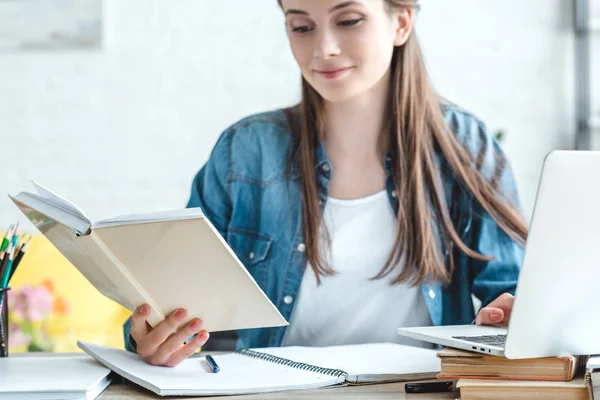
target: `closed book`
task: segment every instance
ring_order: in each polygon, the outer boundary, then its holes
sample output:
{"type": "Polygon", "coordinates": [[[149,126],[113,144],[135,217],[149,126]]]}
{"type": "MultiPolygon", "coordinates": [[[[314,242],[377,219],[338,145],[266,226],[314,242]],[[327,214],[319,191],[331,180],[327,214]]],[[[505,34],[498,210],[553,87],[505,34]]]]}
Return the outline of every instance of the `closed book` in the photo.
{"type": "Polygon", "coordinates": [[[494,399],[519,400],[541,399],[548,400],[589,400],[593,399],[589,379],[585,374],[581,373],[570,381],[530,381],[508,380],[472,379],[460,379],[456,385],[460,390],[461,400],[490,400],[494,399]]]}
{"type": "Polygon", "coordinates": [[[522,359],[508,359],[504,357],[489,355],[450,348],[445,348],[437,353],[441,361],[441,371],[439,378],[445,379],[450,378],[454,379],[463,378],[486,379],[525,380],[556,381],[571,381],[583,363],[583,357],[571,356],[522,359]]]}
{"type": "Polygon", "coordinates": [[[61,355],[37,355],[33,353],[25,356],[13,356],[0,358],[0,400],[94,400],[108,387],[113,378],[111,370],[87,355],[83,354],[69,355],[65,354],[61,355]]]}

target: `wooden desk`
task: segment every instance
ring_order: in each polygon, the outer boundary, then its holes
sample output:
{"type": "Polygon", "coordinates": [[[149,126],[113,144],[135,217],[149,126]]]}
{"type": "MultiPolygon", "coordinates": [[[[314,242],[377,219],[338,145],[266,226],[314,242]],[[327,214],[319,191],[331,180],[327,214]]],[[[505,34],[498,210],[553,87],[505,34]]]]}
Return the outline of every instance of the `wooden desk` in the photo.
{"type": "MultiPolygon", "coordinates": [[[[403,392],[403,383],[390,383],[386,384],[382,384],[358,386],[350,386],[322,389],[268,393],[253,395],[227,396],[215,397],[219,400],[224,399],[237,399],[241,400],[252,399],[305,399],[343,399],[347,398],[356,399],[387,399],[402,400],[407,399],[422,400],[457,399],[460,397],[458,391],[452,393],[436,394],[407,394],[403,392]]],[[[117,382],[110,385],[97,399],[100,400],[124,400],[161,399],[163,398],[130,382],[124,383],[117,382]]],[[[168,397],[168,400],[176,400],[207,399],[206,397],[168,397]]]]}

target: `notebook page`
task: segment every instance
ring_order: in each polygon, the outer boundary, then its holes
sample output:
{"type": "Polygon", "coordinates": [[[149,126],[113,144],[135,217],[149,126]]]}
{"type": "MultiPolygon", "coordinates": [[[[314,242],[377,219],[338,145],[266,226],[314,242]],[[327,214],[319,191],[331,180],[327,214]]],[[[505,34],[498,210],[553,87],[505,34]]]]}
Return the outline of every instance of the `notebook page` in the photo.
{"type": "Polygon", "coordinates": [[[394,380],[412,379],[413,375],[428,374],[434,377],[440,370],[440,362],[436,350],[390,343],[377,343],[375,344],[364,344],[322,347],[300,347],[302,346],[257,349],[255,350],[300,362],[327,368],[339,369],[348,372],[348,382],[364,382],[394,380]]]}
{"type": "Polygon", "coordinates": [[[153,366],[147,363],[136,354],[122,350],[78,341],[78,346],[118,374],[160,395],[214,395],[239,394],[323,387],[345,381],[343,377],[338,378],[288,367],[255,359],[234,353],[213,356],[220,368],[220,373],[212,373],[204,357],[189,358],[174,368],[153,366]]]}
{"type": "Polygon", "coordinates": [[[0,398],[13,398],[19,395],[36,394],[35,398],[42,398],[44,393],[57,393],[62,395],[65,399],[85,396],[86,392],[94,389],[111,371],[87,355],[78,355],[76,356],[42,356],[14,357],[0,358],[0,398]]]}

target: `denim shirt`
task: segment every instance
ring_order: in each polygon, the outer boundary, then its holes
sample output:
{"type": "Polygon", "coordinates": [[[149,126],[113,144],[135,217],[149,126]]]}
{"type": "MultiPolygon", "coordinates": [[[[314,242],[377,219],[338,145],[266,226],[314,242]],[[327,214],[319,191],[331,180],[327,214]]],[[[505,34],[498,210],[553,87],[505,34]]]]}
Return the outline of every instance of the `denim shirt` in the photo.
{"type": "MultiPolygon", "coordinates": [[[[301,190],[298,172],[288,173],[288,156],[292,143],[292,136],[284,110],[278,110],[246,117],[225,130],[216,143],[207,162],[196,175],[193,182],[188,207],[201,207],[204,213],[225,239],[257,283],[285,318],[289,321],[297,298],[303,274],[307,264],[302,226],[301,190]]],[[[472,294],[486,305],[504,292],[514,293],[523,255],[522,247],[505,234],[472,196],[459,185],[445,160],[438,156],[438,163],[448,205],[454,225],[465,244],[481,254],[494,257],[492,261],[481,261],[470,258],[458,250],[444,253],[447,259],[453,256],[455,269],[451,283],[445,285],[432,281],[420,285],[433,325],[471,324],[475,316],[472,294]]],[[[498,144],[481,121],[455,106],[443,105],[444,117],[451,131],[474,157],[473,168],[477,168],[490,180],[496,173],[500,192],[520,209],[520,203],[513,175],[498,144]]],[[[281,346],[286,327],[239,330],[237,348],[281,346]]],[[[332,170],[324,148],[321,143],[317,148],[315,170],[321,207],[325,207],[332,170]]],[[[383,161],[386,172],[388,199],[397,214],[399,204],[390,173],[390,158],[386,155],[383,161]]],[[[126,348],[134,352],[134,343],[130,342],[130,320],[124,326],[126,348]]]]}

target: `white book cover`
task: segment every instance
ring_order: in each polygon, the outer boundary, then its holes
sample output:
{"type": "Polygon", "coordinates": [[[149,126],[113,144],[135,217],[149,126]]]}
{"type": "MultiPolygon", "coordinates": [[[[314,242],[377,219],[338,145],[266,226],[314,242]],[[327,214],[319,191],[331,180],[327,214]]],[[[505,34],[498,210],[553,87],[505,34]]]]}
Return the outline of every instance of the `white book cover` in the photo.
{"type": "Polygon", "coordinates": [[[28,399],[45,400],[65,399],[63,400],[78,399],[94,400],[111,382],[111,370],[86,354],[70,356],[48,356],[44,355],[36,356],[13,356],[0,359],[0,400],[24,400],[28,399]]]}

